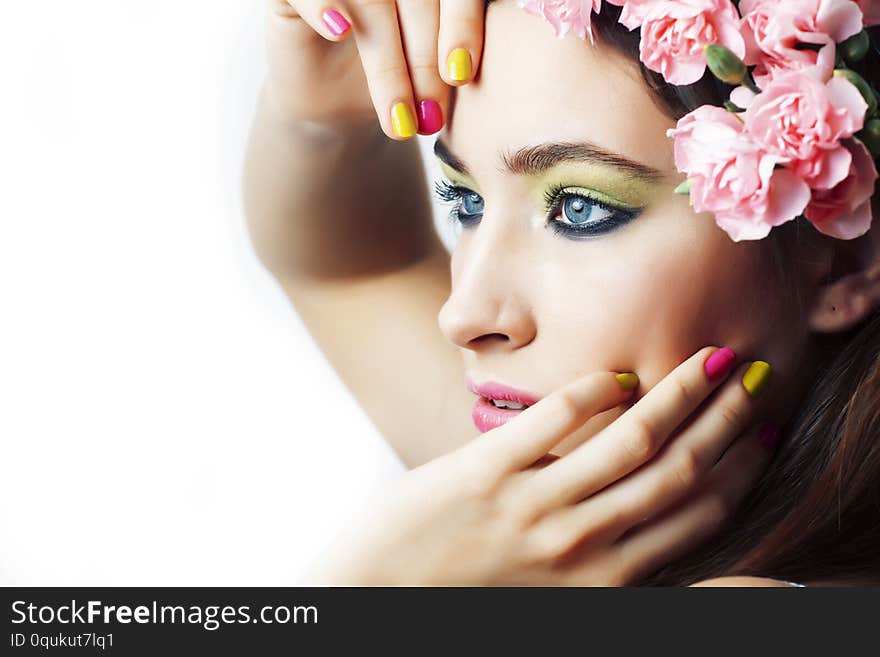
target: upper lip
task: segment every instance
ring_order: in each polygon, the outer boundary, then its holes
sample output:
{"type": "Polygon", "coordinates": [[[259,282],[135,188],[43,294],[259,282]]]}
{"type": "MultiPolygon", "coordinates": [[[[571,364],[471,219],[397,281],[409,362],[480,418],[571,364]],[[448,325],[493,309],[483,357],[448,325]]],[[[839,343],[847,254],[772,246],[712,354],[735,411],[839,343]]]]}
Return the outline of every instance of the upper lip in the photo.
{"type": "Polygon", "coordinates": [[[530,406],[538,402],[541,397],[529,392],[511,387],[504,384],[493,381],[488,381],[479,385],[466,376],[466,384],[468,389],[472,392],[488,399],[503,400],[509,401],[530,406]]]}

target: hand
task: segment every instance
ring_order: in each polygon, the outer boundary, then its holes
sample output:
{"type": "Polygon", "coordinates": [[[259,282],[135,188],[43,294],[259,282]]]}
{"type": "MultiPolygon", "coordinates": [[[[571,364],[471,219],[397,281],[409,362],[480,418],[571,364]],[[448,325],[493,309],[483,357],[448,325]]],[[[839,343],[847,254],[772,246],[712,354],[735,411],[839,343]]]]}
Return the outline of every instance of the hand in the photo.
{"type": "Polygon", "coordinates": [[[462,447],[406,473],[378,511],[325,564],[324,583],[354,585],[630,585],[696,545],[718,530],[772,457],[767,433],[750,426],[749,418],[761,408],[761,398],[754,399],[741,382],[747,363],[731,378],[732,361],[726,371],[711,381],[703,365],[716,348],[707,346],[680,365],[621,415],[584,443],[555,461],[546,453],[594,415],[629,400],[633,392],[623,389],[613,372],[592,373],[552,393],[505,424],[482,435],[462,447]],[[717,389],[714,399],[705,401],[717,389]]]}
{"type": "Polygon", "coordinates": [[[407,139],[421,126],[421,134],[432,134],[440,129],[447,113],[451,85],[465,84],[475,76],[482,49],[485,11],[483,0],[468,0],[440,5],[439,0],[425,2],[345,0],[270,0],[268,34],[269,91],[275,104],[287,119],[332,125],[363,124],[377,115],[383,133],[395,140],[407,139]],[[321,18],[325,9],[336,9],[332,24],[345,26],[340,17],[350,25],[342,35],[335,34],[321,18]],[[454,50],[465,58],[453,57],[452,72],[447,65],[447,55],[454,50]],[[397,102],[404,102],[405,112],[391,111],[397,102]]]}

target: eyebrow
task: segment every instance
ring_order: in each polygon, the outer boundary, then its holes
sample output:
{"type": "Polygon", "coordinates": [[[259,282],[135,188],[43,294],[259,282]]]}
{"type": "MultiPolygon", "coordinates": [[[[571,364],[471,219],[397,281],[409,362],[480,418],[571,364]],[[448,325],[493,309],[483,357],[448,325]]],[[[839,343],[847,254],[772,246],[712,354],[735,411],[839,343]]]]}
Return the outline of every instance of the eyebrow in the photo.
{"type": "MultiPolygon", "coordinates": [[[[500,157],[504,165],[511,174],[537,176],[564,162],[583,162],[609,165],[619,169],[631,177],[649,182],[657,182],[666,176],[659,170],[607,150],[593,143],[585,142],[564,142],[546,143],[521,148],[511,154],[500,152],[500,157]]],[[[438,137],[433,146],[434,155],[453,169],[464,175],[472,177],[466,164],[450,150],[448,146],[438,137]]]]}

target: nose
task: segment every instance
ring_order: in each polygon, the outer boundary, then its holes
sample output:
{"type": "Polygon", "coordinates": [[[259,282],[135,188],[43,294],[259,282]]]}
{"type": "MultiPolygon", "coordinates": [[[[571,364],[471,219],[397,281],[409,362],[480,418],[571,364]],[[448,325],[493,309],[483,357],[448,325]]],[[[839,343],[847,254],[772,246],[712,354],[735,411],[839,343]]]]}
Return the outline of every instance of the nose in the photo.
{"type": "Polygon", "coordinates": [[[438,313],[438,323],[443,334],[453,343],[460,347],[478,351],[494,350],[499,351],[519,349],[535,339],[536,324],[529,298],[528,273],[522,263],[528,260],[518,253],[518,240],[511,237],[500,220],[492,224],[488,212],[467,238],[459,240],[451,259],[452,292],[438,313]]]}

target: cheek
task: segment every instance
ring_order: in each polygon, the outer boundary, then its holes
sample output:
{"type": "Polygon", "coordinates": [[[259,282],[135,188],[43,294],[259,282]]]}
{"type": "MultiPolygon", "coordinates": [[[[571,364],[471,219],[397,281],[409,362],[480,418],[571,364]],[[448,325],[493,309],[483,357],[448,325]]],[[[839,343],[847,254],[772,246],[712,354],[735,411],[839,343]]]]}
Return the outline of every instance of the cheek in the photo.
{"type": "Polygon", "coordinates": [[[584,368],[571,373],[573,377],[592,369],[636,370],[646,388],[653,386],[671,370],[706,345],[729,346],[740,355],[756,351],[756,345],[768,339],[768,330],[774,323],[772,314],[780,310],[765,302],[772,279],[758,243],[732,243],[724,233],[713,226],[701,226],[691,231],[678,230],[676,239],[665,235],[632,234],[634,239],[617,240],[607,248],[583,249],[578,262],[562,262],[563,281],[559,279],[544,298],[543,329],[550,346],[555,344],[561,360],[584,368]]]}
{"type": "Polygon", "coordinates": [[[629,325],[636,329],[631,334],[633,343],[637,345],[633,354],[633,363],[646,386],[653,386],[679,364],[707,345],[728,346],[743,358],[761,358],[762,346],[770,340],[769,330],[780,307],[765,303],[774,278],[768,268],[769,260],[763,256],[764,245],[753,242],[734,243],[721,231],[710,225],[702,238],[688,243],[671,244],[665,249],[643,250],[644,257],[639,259],[639,266],[632,269],[627,282],[636,293],[627,309],[629,325]]]}
{"type": "MultiPolygon", "coordinates": [[[[642,240],[638,246],[613,254],[618,249],[596,250],[575,262],[564,263],[565,280],[548,287],[557,293],[545,293],[542,303],[548,304],[538,316],[544,337],[544,362],[554,362],[567,369],[564,379],[571,379],[594,370],[637,371],[644,391],[652,388],[672,370],[705,345],[731,346],[739,354],[753,353],[770,339],[766,328],[773,325],[767,303],[759,303],[759,286],[769,281],[769,273],[761,267],[763,261],[755,245],[735,246],[711,236],[698,250],[670,240],[649,242],[665,248],[648,248],[642,240]]],[[[595,417],[555,447],[553,453],[562,457],[617,418],[626,408],[619,407],[595,417]]]]}

